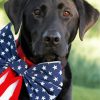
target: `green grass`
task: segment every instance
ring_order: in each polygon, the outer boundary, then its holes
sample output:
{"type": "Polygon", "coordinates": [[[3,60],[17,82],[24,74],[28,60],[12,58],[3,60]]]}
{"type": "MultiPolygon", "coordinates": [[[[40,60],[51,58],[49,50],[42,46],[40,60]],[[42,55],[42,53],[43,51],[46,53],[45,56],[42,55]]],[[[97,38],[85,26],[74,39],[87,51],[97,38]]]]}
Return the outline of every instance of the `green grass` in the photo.
{"type": "Polygon", "coordinates": [[[74,86],[73,89],[73,100],[100,100],[100,89],[94,89],[82,87],[74,86]]]}
{"type": "Polygon", "coordinates": [[[8,25],[9,20],[7,16],[3,10],[1,8],[0,11],[0,29],[2,29],[7,23],[8,25]]]}
{"type": "Polygon", "coordinates": [[[98,39],[96,38],[92,39],[94,38],[90,39],[85,39],[82,43],[77,37],[75,41],[74,41],[70,55],[70,58],[69,59],[73,75],[73,82],[74,84],[83,86],[100,88],[100,38],[98,39]]]}

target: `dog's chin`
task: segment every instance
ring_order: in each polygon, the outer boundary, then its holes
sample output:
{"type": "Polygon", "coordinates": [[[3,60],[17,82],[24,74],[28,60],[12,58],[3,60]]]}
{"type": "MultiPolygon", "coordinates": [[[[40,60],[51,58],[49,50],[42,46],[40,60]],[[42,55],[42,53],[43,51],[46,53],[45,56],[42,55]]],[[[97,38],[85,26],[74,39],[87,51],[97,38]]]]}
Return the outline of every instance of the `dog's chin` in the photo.
{"type": "Polygon", "coordinates": [[[62,62],[60,63],[64,66],[65,66],[67,62],[66,57],[67,56],[64,56],[60,57],[62,56],[52,55],[47,55],[49,56],[45,56],[44,61],[45,62],[60,61],[62,62]]]}
{"type": "Polygon", "coordinates": [[[62,65],[65,66],[67,61],[66,58],[66,54],[65,56],[61,56],[54,54],[44,54],[46,55],[41,55],[35,56],[31,58],[30,58],[32,62],[36,64],[46,62],[59,61],[61,61],[62,65]]]}
{"type": "Polygon", "coordinates": [[[30,58],[30,60],[34,63],[41,63],[46,62],[57,61],[58,60],[58,56],[56,55],[50,54],[47,54],[43,55],[36,55],[30,58]]]}
{"type": "Polygon", "coordinates": [[[47,54],[43,56],[43,60],[44,62],[48,62],[57,61],[58,60],[58,56],[54,54],[47,54]]]}

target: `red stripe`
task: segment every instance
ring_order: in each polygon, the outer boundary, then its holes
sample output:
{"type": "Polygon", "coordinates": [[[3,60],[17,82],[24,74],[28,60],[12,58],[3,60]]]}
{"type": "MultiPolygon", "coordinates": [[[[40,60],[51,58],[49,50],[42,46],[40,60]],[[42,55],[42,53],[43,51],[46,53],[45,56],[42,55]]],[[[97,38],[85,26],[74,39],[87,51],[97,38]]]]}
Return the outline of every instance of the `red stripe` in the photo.
{"type": "Polygon", "coordinates": [[[0,74],[0,79],[4,74],[8,73],[8,74],[5,80],[0,86],[0,96],[2,96],[2,95],[9,86],[15,82],[18,81],[18,83],[15,89],[13,94],[10,98],[10,100],[18,100],[20,93],[22,85],[22,76],[19,76],[17,77],[13,70],[9,67],[7,69],[0,74]]]}

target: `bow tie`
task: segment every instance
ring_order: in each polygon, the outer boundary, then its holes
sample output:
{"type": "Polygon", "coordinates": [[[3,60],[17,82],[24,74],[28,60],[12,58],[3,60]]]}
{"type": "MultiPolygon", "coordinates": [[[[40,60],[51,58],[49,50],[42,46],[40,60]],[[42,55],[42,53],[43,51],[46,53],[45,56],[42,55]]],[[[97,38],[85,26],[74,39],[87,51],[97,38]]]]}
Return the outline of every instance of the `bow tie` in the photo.
{"type": "MultiPolygon", "coordinates": [[[[58,96],[62,89],[63,84],[62,73],[62,68],[61,63],[60,61],[48,62],[41,63],[34,66],[32,66],[29,68],[27,64],[21,59],[19,57],[17,53],[16,46],[13,35],[12,36],[11,27],[11,23],[6,26],[0,31],[0,73],[2,74],[6,68],[7,69],[9,66],[16,74],[17,72],[17,75],[22,77],[28,92],[30,99],[31,100],[55,100],[57,96],[58,96]]],[[[3,94],[2,92],[0,95],[1,98],[1,94],[3,94]]],[[[0,88],[1,90],[1,85],[0,88]]],[[[19,82],[21,82],[20,80],[19,82]]]]}

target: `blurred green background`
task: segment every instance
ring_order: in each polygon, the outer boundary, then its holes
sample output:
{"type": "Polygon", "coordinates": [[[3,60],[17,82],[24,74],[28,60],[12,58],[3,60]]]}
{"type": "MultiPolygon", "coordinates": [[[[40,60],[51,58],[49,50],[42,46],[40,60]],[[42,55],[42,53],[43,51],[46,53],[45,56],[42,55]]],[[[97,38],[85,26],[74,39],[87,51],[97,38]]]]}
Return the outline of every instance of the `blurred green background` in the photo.
{"type": "MultiPolygon", "coordinates": [[[[70,62],[73,75],[73,100],[100,100],[100,17],[98,21],[88,32],[87,32],[84,38],[84,41],[80,41],[78,34],[73,44],[69,59],[70,62]]],[[[3,6],[3,5],[6,0],[0,0],[0,29],[4,27],[9,21],[9,20],[4,11],[3,6]]],[[[100,11],[100,1],[98,0],[86,0],[90,3],[100,11]]]]}

